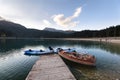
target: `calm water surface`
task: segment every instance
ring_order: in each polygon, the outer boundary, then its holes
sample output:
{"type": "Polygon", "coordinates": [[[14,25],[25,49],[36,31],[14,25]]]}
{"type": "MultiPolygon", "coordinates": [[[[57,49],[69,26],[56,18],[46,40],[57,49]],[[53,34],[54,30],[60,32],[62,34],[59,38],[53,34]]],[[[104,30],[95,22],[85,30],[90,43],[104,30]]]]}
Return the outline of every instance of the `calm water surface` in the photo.
{"type": "Polygon", "coordinates": [[[56,48],[60,47],[65,48],[75,48],[78,52],[82,52],[91,54],[95,55],[97,59],[96,66],[97,67],[88,67],[72,63],[65,61],[69,68],[77,79],[80,80],[116,80],[120,79],[120,45],[116,44],[106,43],[95,42],[85,41],[74,41],[56,40],[21,40],[2,40],[1,38],[0,43],[0,80],[24,80],[28,74],[31,69],[33,65],[39,57],[37,56],[28,56],[24,55],[24,51],[31,48],[32,49],[48,49],[48,46],[51,46],[56,49],[56,48]]]}

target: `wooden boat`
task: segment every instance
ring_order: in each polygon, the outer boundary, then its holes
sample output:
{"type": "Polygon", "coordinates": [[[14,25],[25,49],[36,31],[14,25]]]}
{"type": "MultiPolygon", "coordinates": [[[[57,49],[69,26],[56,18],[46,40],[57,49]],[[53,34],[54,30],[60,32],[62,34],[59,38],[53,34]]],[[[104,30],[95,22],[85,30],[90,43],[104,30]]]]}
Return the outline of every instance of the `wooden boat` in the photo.
{"type": "Polygon", "coordinates": [[[85,65],[94,66],[95,66],[96,59],[95,58],[93,55],[85,54],[78,54],[78,53],[74,51],[75,52],[70,52],[66,50],[61,49],[57,51],[59,52],[58,53],[61,57],[73,62],[85,65]]]}

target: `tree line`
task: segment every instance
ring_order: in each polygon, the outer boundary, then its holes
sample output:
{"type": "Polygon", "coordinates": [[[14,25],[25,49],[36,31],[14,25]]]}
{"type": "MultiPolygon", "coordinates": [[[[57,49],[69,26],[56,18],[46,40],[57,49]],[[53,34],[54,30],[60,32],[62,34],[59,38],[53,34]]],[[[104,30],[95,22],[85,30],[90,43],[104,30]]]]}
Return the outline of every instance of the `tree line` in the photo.
{"type": "Polygon", "coordinates": [[[25,28],[25,27],[19,24],[14,23],[12,22],[4,21],[0,21],[0,37],[15,37],[30,38],[84,38],[99,37],[120,37],[120,25],[112,26],[111,26],[108,28],[100,30],[91,30],[75,31],[70,32],[72,33],[62,32],[55,32],[42,30],[32,29],[25,28]]]}
{"type": "Polygon", "coordinates": [[[115,25],[117,26],[111,26],[108,28],[100,30],[89,30],[79,31],[72,34],[72,37],[76,37],[77,38],[82,37],[83,38],[96,37],[120,37],[120,25],[115,25]]]}

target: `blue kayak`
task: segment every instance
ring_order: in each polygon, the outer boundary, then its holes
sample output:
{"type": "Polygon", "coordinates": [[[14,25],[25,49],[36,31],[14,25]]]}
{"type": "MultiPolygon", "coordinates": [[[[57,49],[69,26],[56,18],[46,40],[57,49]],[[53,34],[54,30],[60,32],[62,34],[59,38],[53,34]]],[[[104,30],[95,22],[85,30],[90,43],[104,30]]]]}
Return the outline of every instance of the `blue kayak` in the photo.
{"type": "Polygon", "coordinates": [[[55,52],[51,50],[48,51],[38,50],[37,50],[26,50],[24,54],[27,55],[40,55],[47,54],[51,54],[55,52]]]}

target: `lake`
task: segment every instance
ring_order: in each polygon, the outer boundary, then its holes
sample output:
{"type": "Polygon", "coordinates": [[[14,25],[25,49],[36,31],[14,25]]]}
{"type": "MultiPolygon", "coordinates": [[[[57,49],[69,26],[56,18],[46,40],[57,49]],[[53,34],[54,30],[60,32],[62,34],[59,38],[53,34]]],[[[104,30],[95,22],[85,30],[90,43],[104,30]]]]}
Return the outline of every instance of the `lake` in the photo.
{"type": "Polygon", "coordinates": [[[44,49],[44,50],[48,49],[48,46],[52,46],[55,49],[60,48],[58,47],[65,48],[72,48],[76,49],[76,51],[90,54],[95,55],[96,59],[97,59],[96,63],[96,67],[89,67],[72,63],[71,63],[68,61],[64,60],[65,62],[68,66],[71,71],[78,80],[119,80],[120,78],[120,46],[119,44],[105,43],[89,41],[79,41],[65,40],[61,40],[37,39],[14,39],[10,39],[4,40],[6,39],[0,39],[0,80],[25,80],[26,77],[34,64],[40,57],[38,56],[28,56],[24,55],[24,51],[28,49],[38,49],[36,50],[44,49]]]}

